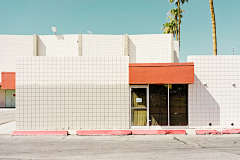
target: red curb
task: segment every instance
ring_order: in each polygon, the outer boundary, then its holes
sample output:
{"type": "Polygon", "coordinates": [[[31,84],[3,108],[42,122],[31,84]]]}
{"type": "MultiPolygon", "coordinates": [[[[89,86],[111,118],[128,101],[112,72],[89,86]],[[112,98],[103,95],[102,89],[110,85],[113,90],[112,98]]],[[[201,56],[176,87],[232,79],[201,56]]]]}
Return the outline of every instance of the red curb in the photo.
{"type": "Polygon", "coordinates": [[[213,134],[220,134],[215,130],[195,130],[196,134],[199,135],[213,134]]]}
{"type": "Polygon", "coordinates": [[[132,135],[159,135],[157,134],[166,135],[167,134],[167,130],[132,130],[132,135]]]}
{"type": "Polygon", "coordinates": [[[167,134],[186,134],[186,130],[169,130],[168,129],[167,134]]]}
{"type": "Polygon", "coordinates": [[[68,131],[15,131],[11,134],[14,135],[27,135],[25,136],[30,135],[67,135],[68,133],[68,131]]]}
{"type": "Polygon", "coordinates": [[[129,130],[79,130],[75,133],[78,135],[87,135],[85,136],[90,135],[130,135],[131,133],[131,131],[129,130]]]}
{"type": "Polygon", "coordinates": [[[223,130],[222,133],[223,134],[240,134],[240,129],[225,129],[227,130],[223,130]]]}

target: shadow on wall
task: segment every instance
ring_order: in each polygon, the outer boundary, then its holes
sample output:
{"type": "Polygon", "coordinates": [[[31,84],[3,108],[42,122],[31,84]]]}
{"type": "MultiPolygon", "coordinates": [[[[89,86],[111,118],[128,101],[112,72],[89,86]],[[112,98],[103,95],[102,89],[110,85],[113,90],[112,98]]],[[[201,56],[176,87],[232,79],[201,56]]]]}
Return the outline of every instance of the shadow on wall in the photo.
{"type": "Polygon", "coordinates": [[[196,74],[194,74],[194,83],[192,87],[192,99],[189,101],[192,101],[190,106],[191,111],[189,114],[190,119],[189,122],[189,127],[192,128],[216,128],[220,127],[220,106],[215,99],[208,90],[208,86],[203,84],[200,80],[196,74]]]}
{"type": "Polygon", "coordinates": [[[56,35],[57,39],[60,40],[64,40],[64,36],[62,35],[56,35]]]}
{"type": "Polygon", "coordinates": [[[175,63],[179,63],[179,58],[176,51],[174,49],[174,61],[175,63]]]}
{"type": "Polygon", "coordinates": [[[38,56],[46,56],[46,46],[45,45],[39,37],[38,39],[38,56]]]}
{"type": "Polygon", "coordinates": [[[136,46],[129,37],[128,41],[129,39],[129,47],[128,51],[129,55],[129,63],[136,63],[136,57],[137,59],[136,52],[136,46]]]}
{"type": "MultiPolygon", "coordinates": [[[[38,56],[47,56],[46,53],[46,46],[40,38],[38,38],[38,56]]],[[[62,40],[66,40],[65,39],[63,35],[55,35],[54,38],[56,38],[56,41],[62,40]]]]}

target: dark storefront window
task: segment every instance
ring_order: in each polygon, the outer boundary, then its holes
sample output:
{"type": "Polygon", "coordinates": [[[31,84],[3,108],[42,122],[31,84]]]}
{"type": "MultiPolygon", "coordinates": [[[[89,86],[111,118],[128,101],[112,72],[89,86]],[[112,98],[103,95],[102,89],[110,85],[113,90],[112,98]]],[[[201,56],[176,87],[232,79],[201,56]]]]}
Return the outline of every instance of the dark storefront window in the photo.
{"type": "Polygon", "coordinates": [[[188,125],[188,85],[186,84],[172,84],[174,85],[169,85],[169,98],[168,95],[168,85],[149,85],[149,125],[152,126],[168,126],[166,125],[175,126],[184,126],[188,125]],[[169,100],[169,109],[170,113],[168,114],[168,98],[169,100]],[[169,115],[169,121],[169,125],[168,122],[168,117],[169,115]]]}
{"type": "Polygon", "coordinates": [[[168,85],[149,85],[149,120],[150,118],[149,125],[152,126],[160,126],[158,125],[167,126],[168,124],[168,85]]]}
{"type": "Polygon", "coordinates": [[[186,84],[175,84],[173,85],[169,85],[169,91],[170,115],[170,126],[179,126],[188,125],[188,85],[186,84]]]}

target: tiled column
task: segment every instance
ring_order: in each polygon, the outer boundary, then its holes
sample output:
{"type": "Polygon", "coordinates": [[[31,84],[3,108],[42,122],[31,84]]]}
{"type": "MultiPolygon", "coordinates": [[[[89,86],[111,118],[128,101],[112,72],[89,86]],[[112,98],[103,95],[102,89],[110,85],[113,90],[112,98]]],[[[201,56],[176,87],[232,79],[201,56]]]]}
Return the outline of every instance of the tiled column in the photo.
{"type": "Polygon", "coordinates": [[[82,56],[82,35],[80,33],[78,36],[78,50],[79,56],[82,56]]]}
{"type": "Polygon", "coordinates": [[[124,56],[129,56],[128,49],[128,36],[126,33],[124,36],[124,56]]]}
{"type": "Polygon", "coordinates": [[[33,56],[38,56],[38,36],[35,34],[33,34],[33,56]]]}

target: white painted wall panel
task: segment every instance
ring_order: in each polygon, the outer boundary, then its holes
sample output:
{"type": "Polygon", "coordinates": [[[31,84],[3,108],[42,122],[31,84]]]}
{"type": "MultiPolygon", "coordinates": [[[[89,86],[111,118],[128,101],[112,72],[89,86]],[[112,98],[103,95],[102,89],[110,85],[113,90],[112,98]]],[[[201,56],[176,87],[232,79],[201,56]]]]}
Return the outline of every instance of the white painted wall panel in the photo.
{"type": "Polygon", "coordinates": [[[88,34],[90,35],[83,34],[82,37],[82,55],[85,56],[123,56],[123,50],[124,40],[124,36],[122,35],[96,35],[88,34]]]}
{"type": "Polygon", "coordinates": [[[78,56],[78,35],[76,34],[74,35],[39,35],[38,42],[38,56],[47,56],[54,57],[52,56],[59,57],[65,57],[74,56],[78,56]]]}
{"type": "Polygon", "coordinates": [[[189,84],[189,128],[240,128],[240,69],[240,56],[217,56],[188,56],[188,62],[194,62],[195,68],[195,75],[194,84],[189,84]],[[210,122],[214,125],[212,127],[208,126],[210,122]],[[233,81],[237,85],[232,86],[233,81]],[[202,86],[205,82],[208,86],[202,86]],[[231,123],[234,123],[234,127],[231,126],[231,123]]]}
{"type": "Polygon", "coordinates": [[[169,34],[153,34],[151,35],[129,35],[129,53],[130,63],[170,63],[174,61],[173,56],[174,52],[173,51],[173,36],[169,34]]]}

